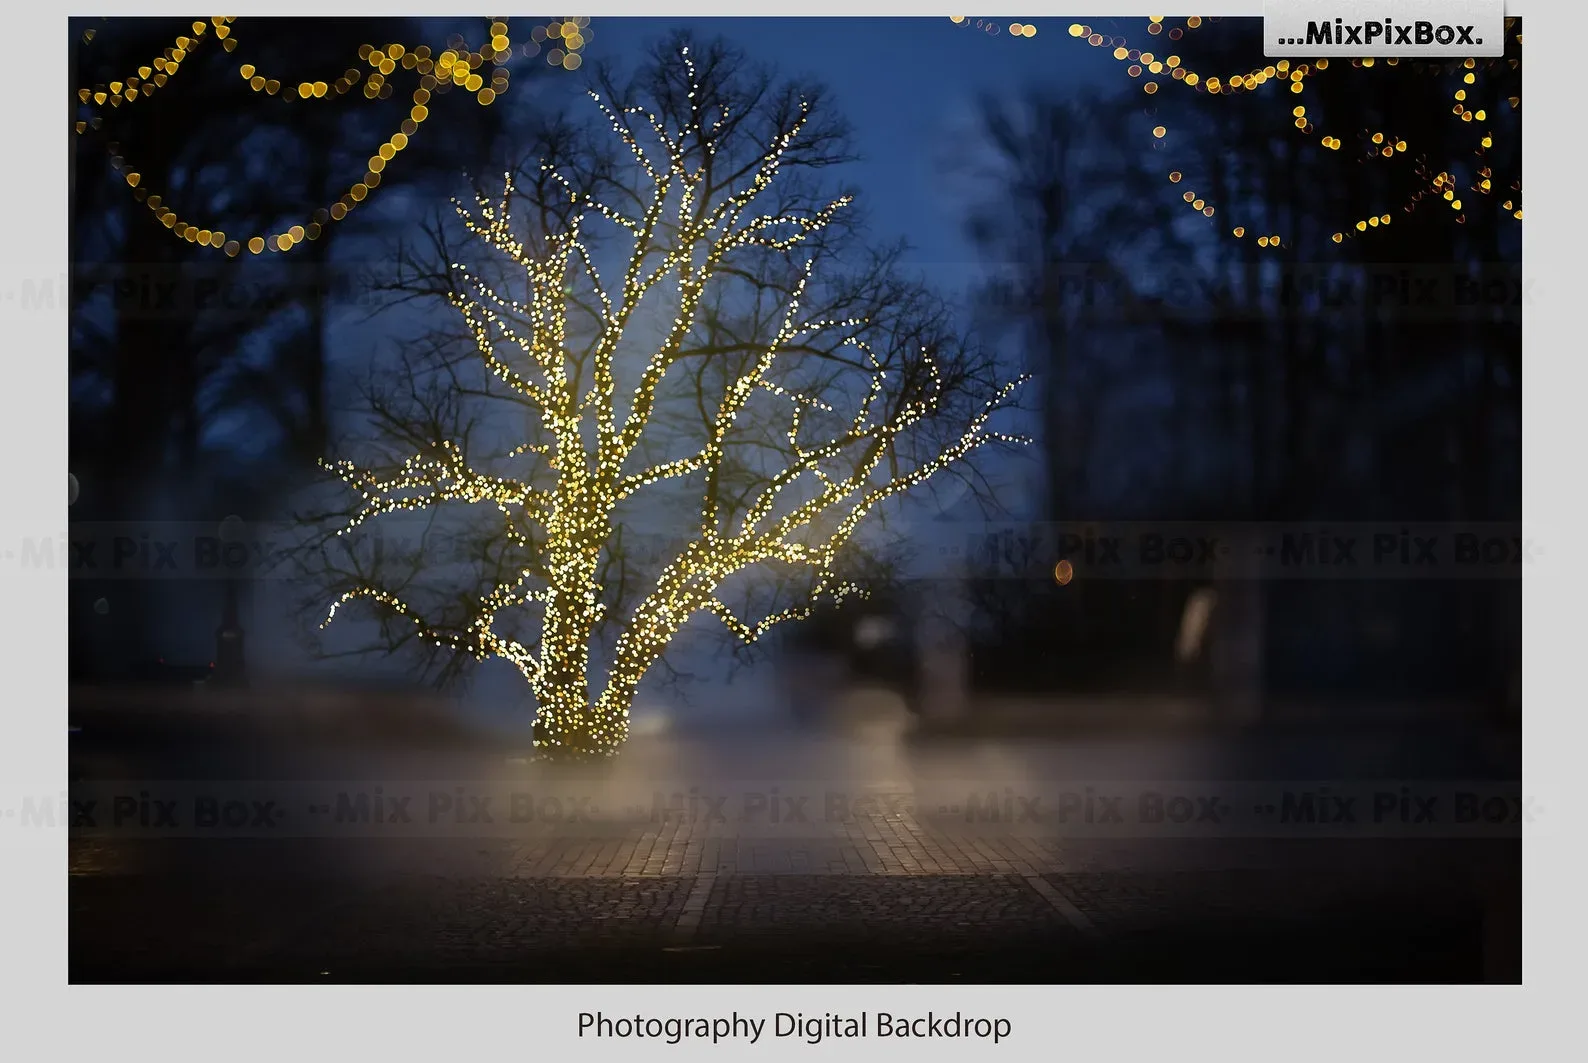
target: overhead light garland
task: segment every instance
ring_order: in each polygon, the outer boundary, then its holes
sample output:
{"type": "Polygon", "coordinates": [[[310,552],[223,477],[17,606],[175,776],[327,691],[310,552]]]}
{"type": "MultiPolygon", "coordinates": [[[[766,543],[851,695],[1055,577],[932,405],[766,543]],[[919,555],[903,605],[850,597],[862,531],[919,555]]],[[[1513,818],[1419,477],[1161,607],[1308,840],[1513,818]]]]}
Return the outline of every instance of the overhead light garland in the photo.
{"type": "MultiPolygon", "coordinates": [[[[1233,96],[1258,91],[1271,84],[1287,85],[1289,94],[1303,95],[1309,80],[1331,69],[1329,58],[1300,62],[1283,59],[1224,78],[1202,75],[1188,68],[1182,56],[1174,53],[1160,54],[1132,47],[1124,37],[1101,33],[1089,25],[1077,23],[1069,25],[1069,35],[1093,47],[1109,49],[1114,59],[1127,65],[1127,76],[1142,80],[1143,94],[1155,97],[1165,85],[1175,84],[1210,95],[1233,96]]],[[[1411,63],[1414,72],[1457,77],[1452,113],[1460,121],[1477,125],[1475,152],[1482,159],[1493,148],[1493,132],[1487,127],[1488,109],[1467,107],[1480,71],[1492,71],[1502,65],[1514,70],[1521,64],[1519,59],[1467,59],[1448,63],[1411,63]]],[[[1459,225],[1467,220],[1454,175],[1447,169],[1434,170],[1421,158],[1415,172],[1423,183],[1402,205],[1402,212],[1411,212],[1424,200],[1437,196],[1446,203],[1459,225]]],[[[1407,141],[1383,131],[1362,131],[1360,148],[1366,158],[1394,158],[1414,149],[1407,141]]],[[[1152,16],[1147,25],[1147,35],[1176,41],[1218,19],[1190,16],[1180,25],[1169,25],[1163,16],[1152,16]]],[[[1314,137],[1325,150],[1340,151],[1345,143],[1339,136],[1319,131],[1300,102],[1292,111],[1295,128],[1304,136],[1314,137]]],[[[1393,215],[1388,211],[1361,218],[1331,235],[1334,244],[1390,226],[1393,215]]],[[[1494,191],[1495,175],[1486,161],[1477,167],[1471,192],[1486,196],[1494,191]]],[[[1512,182],[1501,209],[1522,220],[1519,178],[1512,182]]],[[[1217,208],[1190,190],[1181,196],[1191,208],[1211,219],[1217,208]]],[[[1259,247],[1277,250],[1287,245],[1278,233],[1256,236],[1259,247]]],[[[1151,129],[1155,148],[1165,143],[1170,131],[1160,123],[1151,129]]],[[[1352,69],[1372,68],[1377,61],[1372,57],[1350,60],[1352,69]]],[[[1238,239],[1248,235],[1248,227],[1237,223],[1230,231],[1238,239]]],[[[1180,184],[1184,174],[1178,169],[1169,171],[1170,183],[1180,184]]],[[[1519,94],[1504,101],[1513,109],[1521,107],[1519,94]]],[[[1388,67],[1404,65],[1400,59],[1388,58],[1382,61],[1388,67]]],[[[1505,19],[1506,32],[1514,30],[1516,19],[1505,19]]]]}
{"type": "MultiPolygon", "coordinates": [[[[460,290],[452,299],[488,372],[540,412],[541,437],[510,452],[535,451],[553,460],[538,482],[480,471],[452,441],[441,440],[393,468],[365,468],[347,460],[326,465],[360,497],[342,535],[381,515],[457,501],[496,508],[512,541],[525,545],[521,521],[544,530],[544,546],[520,569],[479,596],[470,621],[456,628],[435,627],[411,604],[380,586],[360,585],[338,596],[324,621],[328,625],[347,602],[366,599],[413,623],[419,638],[444,649],[512,663],[534,691],[541,756],[611,757],[626,738],[630,705],[642,679],[691,617],[709,613],[747,644],[781,623],[808,617],[821,597],[839,599],[864,593],[836,573],[839,554],[869,512],[990,442],[1024,442],[988,424],[1026,378],[999,387],[960,431],[919,461],[907,462],[896,447],[945,402],[945,380],[930,350],[919,350],[920,386],[892,396],[884,388],[903,374],[876,356],[863,319],[831,320],[804,305],[817,258],[809,255],[745,369],[705,408],[707,437],[695,453],[633,470],[667,372],[685,356],[719,278],[733,277],[745,252],[802,250],[849,206],[849,197],[795,213],[756,213],[810,119],[806,103],[761,147],[734,188],[710,187],[696,150],[717,154],[722,119],[713,125],[697,111],[672,123],[639,107],[621,109],[590,93],[641,176],[630,211],[578,191],[551,166],[540,172],[566,191],[574,216],[539,237],[539,254],[516,235],[511,214],[514,178],[505,173],[501,199],[455,207],[468,233],[523,272],[511,300],[460,262],[452,265],[460,290]],[[604,688],[595,695],[589,654],[604,616],[599,562],[620,528],[616,506],[649,486],[702,473],[712,483],[725,467],[732,430],[759,393],[781,397],[790,408],[782,465],[731,520],[722,513],[714,489],[703,490],[699,522],[618,628],[604,688]],[[741,619],[724,602],[721,589],[731,576],[767,563],[800,566],[813,576],[809,599],[756,620],[741,619]],[[823,335],[848,352],[870,386],[821,396],[800,394],[773,378],[774,364],[823,335]],[[641,300],[663,283],[676,286],[674,320],[651,348],[631,395],[621,396],[614,368],[641,300]],[[604,282],[584,234],[604,221],[632,241],[620,284],[604,282]],[[587,374],[570,364],[567,325],[570,304],[598,315],[587,374]],[[496,631],[499,614],[526,605],[541,610],[536,646],[496,631]],[[819,436],[803,414],[833,409],[840,399],[859,408],[819,436]],[[642,144],[634,129],[653,133],[661,148],[642,144]]],[[[687,49],[682,50],[692,103],[706,91],[687,49]]]]}
{"type": "MultiPolygon", "coordinates": [[[[159,55],[122,80],[79,89],[77,94],[80,103],[102,107],[107,105],[117,107],[151,95],[168,82],[205,39],[210,27],[214,27],[213,37],[222,41],[222,46],[228,53],[236,47],[236,40],[231,38],[230,18],[218,17],[209,21],[193,21],[190,30],[192,36],[180,35],[159,55]]],[[[84,43],[91,43],[95,38],[94,30],[84,33],[84,43]]],[[[82,122],[77,131],[82,132],[82,122]]]]}
{"type": "MultiPolygon", "coordinates": [[[[357,59],[371,69],[368,74],[353,66],[331,81],[298,81],[289,84],[266,74],[246,62],[237,70],[250,89],[259,94],[291,102],[342,98],[362,83],[365,99],[388,99],[395,92],[389,78],[400,69],[418,79],[411,93],[411,108],[395,132],[369,155],[364,174],[333,203],[313,211],[302,222],[272,233],[233,238],[218,227],[205,226],[179,213],[144,182],[141,171],[123,156],[118,142],[106,143],[113,170],[122,175],[136,200],[146,205],[156,221],[182,240],[235,257],[242,253],[285,252],[319,237],[327,226],[346,217],[380,185],[385,169],[429,117],[432,97],[457,89],[471,93],[480,106],[488,106],[508,90],[511,74],[506,64],[517,55],[536,56],[547,46],[547,64],[574,71],[582,64],[581,51],[592,35],[587,17],[568,17],[532,29],[531,40],[514,49],[506,17],[491,20],[485,41],[473,50],[459,37],[437,55],[426,44],[411,48],[399,43],[360,46],[357,59]]],[[[78,103],[92,109],[116,108],[150,95],[170,81],[206,39],[219,40],[224,51],[231,54],[238,45],[234,16],[197,21],[158,56],[124,80],[77,90],[78,103]]],[[[78,135],[102,129],[102,118],[97,114],[73,124],[78,135]]]]}
{"type": "Polygon", "coordinates": [[[995,19],[987,18],[970,19],[966,16],[950,16],[950,21],[955,24],[977,29],[991,36],[996,36],[1006,30],[1011,36],[1031,38],[1037,36],[1037,28],[1034,24],[1018,23],[1010,23],[1006,26],[995,19]]]}

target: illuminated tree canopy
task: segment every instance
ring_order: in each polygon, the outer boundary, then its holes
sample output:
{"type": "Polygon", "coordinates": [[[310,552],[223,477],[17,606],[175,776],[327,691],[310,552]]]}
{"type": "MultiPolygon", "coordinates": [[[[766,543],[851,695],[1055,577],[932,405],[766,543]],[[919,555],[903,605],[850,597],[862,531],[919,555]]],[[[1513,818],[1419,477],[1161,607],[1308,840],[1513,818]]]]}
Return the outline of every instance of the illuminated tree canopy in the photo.
{"type": "Polygon", "coordinates": [[[746,644],[809,614],[818,601],[855,593],[842,562],[868,515],[984,448],[1025,442],[995,425],[1025,378],[1001,379],[991,358],[958,335],[943,305],[896,271],[893,257],[857,251],[853,197],[822,188],[815,175],[841,158],[842,128],[828,118],[817,95],[744,73],[731,52],[675,44],[626,89],[603,80],[591,95],[607,150],[579,141],[505,177],[500,189],[456,208],[463,233],[488,264],[468,265],[450,254],[434,288],[456,313],[474,376],[444,357],[418,405],[376,410],[383,428],[375,459],[329,465],[358,496],[340,531],[346,535],[387,514],[457,505],[485,513],[501,547],[477,585],[426,604],[379,580],[348,581],[325,620],[358,601],[447,653],[511,662],[533,691],[542,753],[577,758],[610,756],[625,740],[634,693],[690,619],[707,613],[746,644]],[[510,412],[508,430],[493,437],[458,412],[464,398],[490,399],[510,412]],[[631,543],[669,514],[688,514],[645,562],[631,543]]]}

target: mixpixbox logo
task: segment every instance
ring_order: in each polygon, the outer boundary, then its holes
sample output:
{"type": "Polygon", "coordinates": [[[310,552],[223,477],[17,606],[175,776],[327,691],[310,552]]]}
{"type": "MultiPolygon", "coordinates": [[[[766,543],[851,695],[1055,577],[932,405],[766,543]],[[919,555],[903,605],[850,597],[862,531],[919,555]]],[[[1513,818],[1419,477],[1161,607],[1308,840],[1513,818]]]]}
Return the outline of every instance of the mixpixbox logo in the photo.
{"type": "Polygon", "coordinates": [[[1266,0],[1264,12],[1265,55],[1272,57],[1313,56],[1322,57],[1494,57],[1504,55],[1504,0],[1266,0]]]}

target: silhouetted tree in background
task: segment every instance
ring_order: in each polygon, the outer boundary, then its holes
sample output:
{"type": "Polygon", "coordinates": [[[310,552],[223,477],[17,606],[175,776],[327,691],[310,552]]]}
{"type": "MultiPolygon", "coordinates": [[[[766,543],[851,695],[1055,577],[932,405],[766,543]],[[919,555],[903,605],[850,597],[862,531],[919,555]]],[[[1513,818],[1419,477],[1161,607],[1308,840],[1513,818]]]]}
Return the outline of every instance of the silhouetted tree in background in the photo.
{"type": "MultiPolygon", "coordinates": [[[[230,512],[257,520],[323,452],[329,420],[326,326],[328,313],[356,291],[357,243],[380,227],[378,203],[408,187],[431,189],[489,153],[503,108],[478,105],[464,85],[451,86],[436,63],[449,41],[463,55],[473,48],[484,87],[505,88],[519,50],[492,52],[488,20],[258,20],[80,19],[72,22],[72,204],[71,467],[81,486],[73,521],[217,520],[230,512]],[[414,91],[428,83],[436,121],[413,122],[414,91]],[[376,149],[395,140],[403,149],[387,168],[376,149]],[[255,254],[247,244],[253,234],[270,238],[271,248],[255,254]],[[290,250],[276,251],[276,233],[297,236],[290,250]],[[384,65],[371,49],[387,49],[384,65]]],[[[159,654],[145,641],[156,599],[150,584],[73,581],[73,671],[83,675],[159,654]],[[108,617],[87,605],[102,595],[112,602],[108,617]]],[[[205,611],[201,587],[178,591],[205,611]]]]}
{"type": "MultiPolygon", "coordinates": [[[[991,262],[1017,263],[989,294],[1001,314],[1022,329],[1031,360],[1044,377],[1047,502],[1052,520],[1081,533],[1088,521],[1215,521],[1233,531],[1250,522],[1514,522],[1520,519],[1520,307],[1461,305],[1458,285],[1487,283],[1510,294],[1520,256],[1520,23],[1513,26],[1505,58],[1477,61],[1281,63],[1263,58],[1257,22],[1235,19],[1168,41],[1165,33],[1121,42],[1090,26],[1140,82],[1105,101],[1043,97],[987,105],[987,157],[1000,178],[973,232],[991,262]],[[1437,301],[1399,303],[1394,283],[1437,283],[1437,301]]],[[[1228,585],[1218,613],[1225,645],[1246,640],[1263,688],[1277,696],[1296,691],[1497,700],[1519,662],[1519,580],[1240,581],[1228,585]]],[[[1048,687],[1165,686],[1175,626],[1191,584],[1174,581],[1091,581],[1077,556],[1075,580],[1064,588],[1030,579],[986,581],[980,598],[991,623],[977,649],[983,677],[1048,687]]]]}

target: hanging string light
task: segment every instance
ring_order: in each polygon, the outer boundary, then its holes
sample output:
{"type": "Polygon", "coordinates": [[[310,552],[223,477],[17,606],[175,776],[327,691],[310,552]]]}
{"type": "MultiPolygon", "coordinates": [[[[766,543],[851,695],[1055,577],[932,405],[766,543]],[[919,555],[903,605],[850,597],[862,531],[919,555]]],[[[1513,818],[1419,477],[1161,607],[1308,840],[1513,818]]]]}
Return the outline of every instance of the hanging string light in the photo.
{"type": "MultiPolygon", "coordinates": [[[[287,252],[306,241],[316,240],[328,225],[345,218],[379,186],[386,168],[430,116],[431,97],[457,89],[470,93],[481,107],[493,104],[511,85],[507,64],[515,53],[505,17],[491,20],[484,42],[472,49],[460,38],[434,58],[429,46],[408,47],[399,43],[360,46],[357,58],[371,69],[367,75],[354,66],[332,81],[299,81],[289,85],[244,62],[238,72],[252,92],[290,102],[342,98],[362,83],[366,100],[389,99],[395,90],[389,79],[399,68],[418,79],[411,92],[409,112],[396,129],[367,159],[365,172],[334,202],[311,212],[300,222],[273,233],[231,239],[218,227],[207,227],[179,213],[157,192],[147,186],[139,169],[122,156],[118,143],[106,143],[113,170],[124,177],[136,200],[146,205],[156,221],[182,240],[235,257],[243,253],[287,252]]],[[[209,23],[193,22],[192,36],[180,35],[172,46],[127,81],[78,90],[79,102],[95,108],[114,107],[152,93],[169,82],[207,36],[217,39],[228,54],[239,44],[232,17],[215,17],[209,23]]],[[[541,40],[558,42],[547,62],[569,71],[580,67],[580,50],[590,38],[589,18],[564,18],[545,26],[537,26],[519,54],[538,55],[541,40]]],[[[103,128],[99,115],[74,122],[75,132],[83,134],[103,128]]]]}
{"type": "MultiPolygon", "coordinates": [[[[80,103],[96,107],[117,107],[151,95],[166,84],[204,41],[212,25],[214,38],[221,40],[223,49],[230,52],[237,46],[231,36],[230,17],[215,17],[208,22],[195,21],[190,24],[191,36],[183,34],[176,37],[173,44],[156,57],[122,80],[79,89],[77,95],[80,103]]],[[[92,42],[94,30],[85,32],[85,43],[92,42]]]]}
{"type": "MultiPolygon", "coordinates": [[[[1189,69],[1180,54],[1161,55],[1131,47],[1125,38],[1101,33],[1085,23],[1070,24],[1069,35],[1094,47],[1108,48],[1114,60],[1125,64],[1128,77],[1141,80],[1144,95],[1157,95],[1162,85],[1173,83],[1210,95],[1227,97],[1257,91],[1272,83],[1287,85],[1290,93],[1301,96],[1309,80],[1331,69],[1327,57],[1301,64],[1284,59],[1224,78],[1201,75],[1189,69]]],[[[1482,124],[1490,118],[1486,109],[1467,106],[1478,76],[1479,62],[1470,58],[1450,66],[1432,65],[1429,72],[1458,74],[1452,114],[1461,121],[1482,124]]],[[[1385,131],[1364,131],[1361,138],[1365,158],[1392,159],[1412,150],[1406,140],[1385,131]]],[[[1410,211],[1432,192],[1449,204],[1457,224],[1466,222],[1461,201],[1447,182],[1455,179],[1443,171],[1411,197],[1403,209],[1410,211]]],[[[1314,137],[1324,150],[1339,151],[1345,142],[1337,135],[1319,131],[1301,103],[1292,112],[1294,126],[1303,136],[1314,137]]],[[[1146,33],[1174,41],[1214,20],[1192,15],[1180,26],[1170,26],[1162,16],[1151,16],[1146,33]]],[[[1359,219],[1331,236],[1334,243],[1389,226],[1392,215],[1384,213],[1359,219]]],[[[1493,173],[1487,165],[1479,167],[1472,191],[1487,195],[1493,188],[1493,173]]],[[[1520,179],[1511,182],[1512,195],[1501,206],[1520,221],[1520,179]]],[[[1481,157],[1493,148],[1493,133],[1484,127],[1476,151],[1481,157]]],[[[1185,193],[1185,201],[1211,218],[1214,212],[1193,193],[1185,193]]],[[[1277,249],[1285,245],[1277,235],[1258,237],[1259,247],[1277,249]]],[[[1163,145],[1169,133],[1163,125],[1155,125],[1152,131],[1154,148],[1163,145]]],[[[1377,62],[1372,56],[1351,60],[1353,69],[1373,68],[1377,62]]],[[[1484,69],[1492,69],[1498,61],[1516,70],[1520,60],[1487,60],[1484,69]]],[[[1236,225],[1231,232],[1238,238],[1245,236],[1246,226],[1236,225]]],[[[1399,58],[1383,59],[1385,67],[1401,66],[1399,58]]],[[[1171,184],[1182,180],[1180,170],[1170,171],[1171,184]]],[[[1513,109],[1520,108],[1519,95],[1506,100],[1513,109]]],[[[1514,29],[1515,18],[1505,19],[1506,31],[1514,29]]],[[[1420,167],[1419,173],[1426,181],[1429,175],[1420,167]]]]}
{"type": "Polygon", "coordinates": [[[1034,24],[1024,23],[1010,23],[1006,26],[992,18],[971,19],[966,16],[950,16],[950,21],[955,24],[975,28],[991,36],[997,36],[1003,30],[1015,37],[1034,38],[1037,34],[1037,28],[1034,24]]]}

